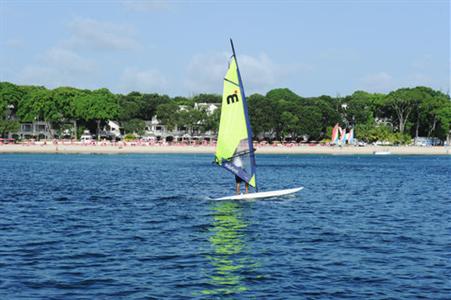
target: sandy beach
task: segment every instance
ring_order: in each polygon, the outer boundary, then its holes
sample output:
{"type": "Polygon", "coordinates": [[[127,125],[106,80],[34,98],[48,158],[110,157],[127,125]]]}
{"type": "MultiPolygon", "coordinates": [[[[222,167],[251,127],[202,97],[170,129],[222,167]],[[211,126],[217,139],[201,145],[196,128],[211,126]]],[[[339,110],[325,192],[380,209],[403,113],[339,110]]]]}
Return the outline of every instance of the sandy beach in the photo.
{"type": "MultiPolygon", "coordinates": [[[[175,153],[185,154],[215,153],[215,147],[211,145],[198,145],[194,146],[182,145],[167,145],[129,144],[110,145],[96,144],[98,145],[86,144],[41,144],[37,143],[35,144],[6,144],[0,145],[0,153],[50,153],[73,154],[77,153],[84,154],[117,154],[140,153],[175,153]]],[[[450,147],[390,146],[374,146],[356,147],[352,146],[340,147],[315,145],[291,146],[258,146],[256,154],[313,154],[336,155],[386,155],[390,154],[397,155],[450,155],[451,151],[450,147]]]]}

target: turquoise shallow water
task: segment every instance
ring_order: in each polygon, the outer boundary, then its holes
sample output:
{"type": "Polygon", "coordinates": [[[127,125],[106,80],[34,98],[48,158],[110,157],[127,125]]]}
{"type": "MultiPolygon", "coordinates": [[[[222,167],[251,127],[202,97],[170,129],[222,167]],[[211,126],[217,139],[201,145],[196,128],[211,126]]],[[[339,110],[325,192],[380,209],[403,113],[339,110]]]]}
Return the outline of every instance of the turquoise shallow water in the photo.
{"type": "Polygon", "coordinates": [[[262,190],[288,188],[300,185],[305,187],[298,195],[288,198],[246,202],[214,201],[209,199],[233,193],[234,177],[211,164],[212,157],[207,155],[0,155],[0,299],[366,299],[449,299],[451,292],[451,238],[450,161],[448,157],[372,156],[257,156],[258,178],[262,190]]]}

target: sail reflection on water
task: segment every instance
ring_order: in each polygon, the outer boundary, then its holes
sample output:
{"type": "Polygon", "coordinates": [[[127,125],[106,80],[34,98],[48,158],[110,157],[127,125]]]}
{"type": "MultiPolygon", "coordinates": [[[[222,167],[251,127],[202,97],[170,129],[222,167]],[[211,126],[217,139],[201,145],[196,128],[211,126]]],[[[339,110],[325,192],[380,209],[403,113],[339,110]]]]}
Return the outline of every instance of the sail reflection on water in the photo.
{"type": "Polygon", "coordinates": [[[213,204],[212,210],[214,219],[209,240],[212,247],[212,251],[208,257],[212,268],[209,278],[209,285],[212,289],[204,290],[202,293],[216,296],[237,294],[248,291],[249,289],[245,282],[244,274],[251,274],[258,266],[254,259],[249,256],[249,245],[246,245],[246,229],[248,225],[244,220],[240,203],[236,202],[224,202],[220,201],[213,204]]]}

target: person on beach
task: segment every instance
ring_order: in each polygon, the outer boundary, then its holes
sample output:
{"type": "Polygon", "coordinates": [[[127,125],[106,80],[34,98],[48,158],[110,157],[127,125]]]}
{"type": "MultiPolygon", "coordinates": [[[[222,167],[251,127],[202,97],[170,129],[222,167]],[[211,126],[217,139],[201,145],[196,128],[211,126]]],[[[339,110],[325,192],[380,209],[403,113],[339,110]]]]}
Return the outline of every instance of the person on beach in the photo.
{"type": "MultiPolygon", "coordinates": [[[[240,193],[240,187],[241,183],[243,180],[239,176],[235,175],[236,187],[236,194],[239,195],[240,193]]],[[[241,158],[239,156],[235,156],[233,159],[233,164],[236,166],[241,168],[243,166],[241,158]]],[[[246,181],[245,186],[245,191],[246,195],[248,193],[249,185],[246,181]]]]}

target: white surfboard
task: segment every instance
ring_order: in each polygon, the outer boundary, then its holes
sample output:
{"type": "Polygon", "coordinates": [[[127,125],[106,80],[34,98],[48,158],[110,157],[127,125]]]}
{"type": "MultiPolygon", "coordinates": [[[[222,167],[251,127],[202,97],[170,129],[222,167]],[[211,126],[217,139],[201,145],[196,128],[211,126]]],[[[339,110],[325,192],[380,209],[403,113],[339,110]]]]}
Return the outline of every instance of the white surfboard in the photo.
{"type": "Polygon", "coordinates": [[[280,190],[263,192],[262,192],[243,194],[231,196],[229,196],[213,199],[216,200],[245,200],[256,199],[267,198],[283,196],[295,193],[303,189],[303,187],[300,187],[296,188],[280,190]]]}

